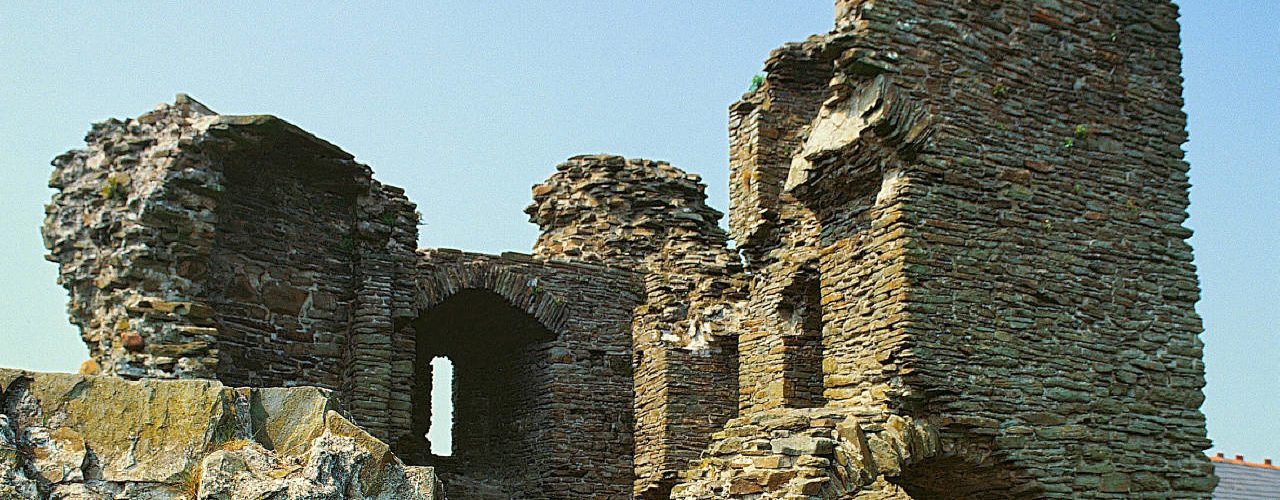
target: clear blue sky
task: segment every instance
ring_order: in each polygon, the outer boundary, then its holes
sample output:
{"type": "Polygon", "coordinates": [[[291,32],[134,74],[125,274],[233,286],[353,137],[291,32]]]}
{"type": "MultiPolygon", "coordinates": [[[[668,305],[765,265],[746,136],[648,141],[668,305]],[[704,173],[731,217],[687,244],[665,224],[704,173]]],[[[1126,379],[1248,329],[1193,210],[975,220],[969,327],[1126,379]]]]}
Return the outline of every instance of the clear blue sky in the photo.
{"type": "MultiPolygon", "coordinates": [[[[411,8],[372,3],[239,5],[240,9],[205,4],[0,2],[0,274],[0,366],[72,371],[88,354],[65,316],[65,291],[55,284],[55,265],[45,262],[39,232],[51,157],[80,145],[91,121],[138,115],[184,91],[224,114],[275,113],[340,146],[372,166],[381,181],[404,187],[426,216],[421,244],[483,251],[528,250],[537,233],[521,211],[529,201],[529,186],[549,176],[558,162],[574,154],[604,152],[666,160],[705,177],[714,206],[727,208],[727,107],[746,87],[772,48],[831,28],[831,1],[732,1],[564,2],[509,0],[501,2],[419,2],[411,8]]],[[[1280,2],[1189,0],[1182,3],[1187,107],[1190,117],[1194,243],[1204,294],[1198,310],[1204,315],[1210,435],[1223,452],[1280,458],[1280,201],[1280,127],[1280,2]]]]}

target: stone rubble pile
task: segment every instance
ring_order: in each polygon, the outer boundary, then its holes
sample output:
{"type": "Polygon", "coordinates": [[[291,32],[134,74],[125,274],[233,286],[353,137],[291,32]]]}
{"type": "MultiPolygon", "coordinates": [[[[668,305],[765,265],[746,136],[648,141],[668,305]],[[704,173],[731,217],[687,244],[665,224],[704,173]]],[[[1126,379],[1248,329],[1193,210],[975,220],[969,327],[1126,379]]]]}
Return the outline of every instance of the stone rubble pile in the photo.
{"type": "Polygon", "coordinates": [[[900,489],[883,481],[884,476],[894,477],[910,464],[930,458],[939,452],[938,435],[926,424],[895,416],[882,424],[863,422],[849,410],[813,409],[774,409],[730,420],[714,437],[714,442],[694,467],[682,473],[683,482],[674,488],[670,496],[675,499],[727,498],[785,499],[846,498],[856,494],[861,500],[881,495],[891,498],[901,493],[900,489]]]}

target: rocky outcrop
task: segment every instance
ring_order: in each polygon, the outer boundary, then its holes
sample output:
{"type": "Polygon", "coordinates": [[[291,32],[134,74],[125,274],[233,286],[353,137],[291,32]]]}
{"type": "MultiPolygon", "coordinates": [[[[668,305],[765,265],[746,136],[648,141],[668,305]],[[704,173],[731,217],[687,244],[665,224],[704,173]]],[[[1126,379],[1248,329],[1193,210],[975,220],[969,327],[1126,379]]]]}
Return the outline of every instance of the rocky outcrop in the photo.
{"type": "Polygon", "coordinates": [[[341,498],[416,499],[444,498],[431,467],[405,467],[387,447],[338,413],[329,391],[315,388],[229,388],[215,381],[128,381],[116,378],[0,369],[0,498],[131,498],[154,499],[189,498],[209,499],[272,498],[337,499],[341,498]]]}

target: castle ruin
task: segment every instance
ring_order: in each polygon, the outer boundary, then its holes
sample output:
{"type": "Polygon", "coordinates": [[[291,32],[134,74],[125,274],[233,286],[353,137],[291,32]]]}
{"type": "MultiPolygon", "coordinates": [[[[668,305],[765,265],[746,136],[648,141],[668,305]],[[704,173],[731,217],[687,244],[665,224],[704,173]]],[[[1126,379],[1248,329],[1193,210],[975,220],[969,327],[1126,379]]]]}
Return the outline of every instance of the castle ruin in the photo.
{"type": "Polygon", "coordinates": [[[837,0],[835,30],[773,51],[762,83],[730,107],[730,210],[727,233],[718,224],[722,214],[706,205],[702,180],[666,163],[601,155],[572,157],[534,189],[527,215],[542,231],[531,253],[493,255],[417,247],[419,215],[402,190],[373,180],[370,168],[335,146],[273,116],[222,116],[185,96],[140,117],[94,124],[84,148],[56,157],[44,237],[70,298],[69,311],[92,355],[85,371],[133,379],[215,379],[235,387],[317,386],[337,393],[344,414],[411,464],[433,465],[453,498],[1209,498],[1214,483],[1201,404],[1204,381],[1196,275],[1184,222],[1188,205],[1177,10],[1168,0],[1048,1],[837,0]],[[429,445],[432,360],[441,356],[455,365],[453,455],[435,456],[429,445]]]}

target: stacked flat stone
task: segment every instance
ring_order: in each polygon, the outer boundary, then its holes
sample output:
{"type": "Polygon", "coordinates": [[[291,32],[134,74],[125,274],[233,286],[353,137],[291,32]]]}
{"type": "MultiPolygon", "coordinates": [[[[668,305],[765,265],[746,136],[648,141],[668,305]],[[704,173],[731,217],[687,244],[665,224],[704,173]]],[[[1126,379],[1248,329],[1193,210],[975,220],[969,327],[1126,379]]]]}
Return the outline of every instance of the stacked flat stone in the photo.
{"type": "Polygon", "coordinates": [[[392,354],[391,375],[385,380],[398,384],[411,399],[412,424],[394,429],[393,449],[412,463],[433,464],[457,498],[630,498],[634,451],[632,409],[634,404],[631,335],[632,312],[644,298],[639,276],[630,269],[560,260],[551,261],[516,252],[490,255],[447,249],[423,249],[418,254],[415,283],[415,319],[399,325],[392,343],[403,347],[392,354]],[[433,457],[424,435],[430,431],[432,358],[446,356],[453,362],[453,454],[448,457],[433,457]],[[496,317],[524,316],[522,321],[494,321],[496,317]]]}
{"type": "Polygon", "coordinates": [[[645,303],[635,310],[632,328],[633,347],[635,351],[636,437],[636,495],[645,498],[665,498],[678,473],[689,465],[709,442],[711,434],[733,416],[736,397],[737,355],[734,334],[738,327],[738,305],[747,286],[736,255],[723,246],[709,246],[691,238],[676,238],[644,262],[645,303]]]}
{"type": "Polygon", "coordinates": [[[533,187],[533,203],[525,210],[542,231],[534,247],[534,255],[547,258],[602,263],[634,267],[645,257],[661,250],[668,241],[676,237],[684,237],[689,245],[724,246],[727,236],[716,224],[723,214],[705,205],[705,188],[698,175],[685,173],[667,163],[605,155],[586,155],[572,158],[557,166],[557,172],[546,181],[533,187]]]}
{"type": "Polygon", "coordinates": [[[534,202],[526,211],[543,232],[534,247],[534,256],[555,261],[596,262],[633,270],[644,282],[644,303],[635,310],[631,331],[635,370],[636,495],[661,498],[677,480],[677,476],[706,446],[712,433],[732,416],[736,392],[735,308],[746,285],[738,255],[727,248],[727,234],[716,224],[723,214],[705,205],[705,187],[698,178],[666,163],[604,155],[577,156],[558,166],[551,178],[533,188],[534,202]]]}
{"type": "Polygon", "coordinates": [[[216,216],[212,209],[222,188],[222,178],[215,173],[189,169],[184,151],[216,119],[211,110],[181,95],[175,104],[126,121],[110,120],[95,125],[85,138],[88,147],[58,156],[48,185],[57,190],[47,208],[43,232],[50,260],[59,263],[59,281],[70,293],[69,313],[93,357],[84,370],[133,377],[209,377],[217,370],[217,353],[210,306],[200,298],[208,289],[203,281],[212,244],[216,216]]]}
{"type": "Polygon", "coordinates": [[[673,499],[731,498],[780,499],[839,498],[886,499],[907,497],[901,488],[883,479],[916,463],[927,460],[940,453],[938,437],[928,424],[896,416],[882,424],[867,425],[860,421],[855,411],[830,409],[772,409],[733,419],[715,435],[714,443],[694,467],[682,474],[683,482],[670,493],[673,499]]]}
{"type": "Polygon", "coordinates": [[[50,185],[58,190],[48,207],[43,232],[50,259],[60,264],[60,281],[71,294],[69,311],[91,352],[84,371],[133,378],[217,378],[230,384],[252,386],[311,385],[340,390],[367,429],[385,439],[388,427],[407,423],[408,401],[395,402],[385,364],[396,347],[389,343],[392,317],[413,313],[413,281],[418,215],[401,190],[371,180],[372,171],[338,148],[274,116],[221,116],[182,94],[175,103],[127,121],[111,120],[96,125],[86,138],[89,147],[58,156],[50,185]],[[394,403],[405,412],[403,418],[387,411],[394,403]]]}
{"type": "Polygon", "coordinates": [[[800,243],[806,240],[812,224],[805,220],[813,218],[802,205],[782,190],[794,154],[803,143],[803,131],[820,109],[833,73],[830,57],[825,55],[826,36],[815,36],[802,43],[790,43],[774,51],[766,61],[764,83],[730,107],[729,127],[730,139],[730,171],[729,188],[731,208],[729,226],[733,238],[749,263],[770,258],[769,252],[779,247],[783,240],[800,243]]]}

